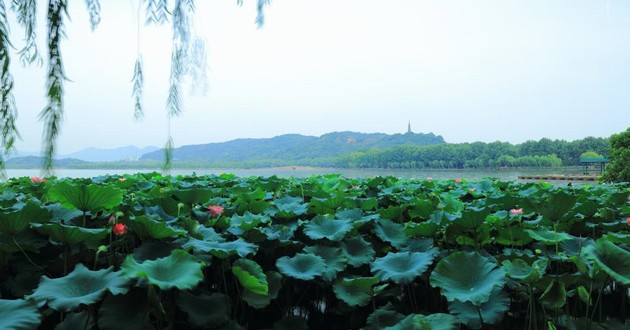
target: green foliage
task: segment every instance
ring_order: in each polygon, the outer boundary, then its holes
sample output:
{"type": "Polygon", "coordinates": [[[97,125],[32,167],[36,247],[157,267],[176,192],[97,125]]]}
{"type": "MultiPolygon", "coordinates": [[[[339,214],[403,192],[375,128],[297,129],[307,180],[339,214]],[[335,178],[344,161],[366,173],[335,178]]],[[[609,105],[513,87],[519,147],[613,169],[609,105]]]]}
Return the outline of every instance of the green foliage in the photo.
{"type": "Polygon", "coordinates": [[[20,299],[16,300],[10,300],[0,299],[0,328],[4,329],[19,330],[24,330],[37,328],[40,325],[42,316],[38,310],[37,306],[33,300],[24,300],[20,299]]]}
{"type": "Polygon", "coordinates": [[[630,182],[630,127],[625,131],[617,134],[613,134],[610,138],[610,157],[611,163],[607,165],[604,175],[602,176],[602,180],[606,182],[630,182]]]}
{"type": "Polygon", "coordinates": [[[196,259],[185,251],[177,249],[172,251],[168,257],[152,260],[145,261],[141,263],[136,262],[132,255],[127,256],[121,266],[121,270],[124,276],[131,279],[145,279],[149,284],[154,285],[163,290],[177,288],[181,290],[192,288],[204,279],[201,270],[203,264],[198,262],[196,259]]]}

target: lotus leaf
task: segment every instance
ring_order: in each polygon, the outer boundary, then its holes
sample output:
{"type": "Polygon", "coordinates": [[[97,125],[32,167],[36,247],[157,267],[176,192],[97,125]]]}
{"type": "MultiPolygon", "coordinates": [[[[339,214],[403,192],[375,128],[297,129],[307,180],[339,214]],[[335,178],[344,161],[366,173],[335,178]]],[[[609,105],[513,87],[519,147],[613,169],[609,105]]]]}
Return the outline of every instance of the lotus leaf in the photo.
{"type": "Polygon", "coordinates": [[[272,330],[309,330],[306,320],[302,318],[296,316],[290,315],[280,320],[273,325],[272,330]]]}
{"type": "Polygon", "coordinates": [[[324,259],[316,255],[303,253],[300,253],[290,258],[286,256],[280,258],[276,261],[276,265],[281,273],[287,276],[302,280],[311,280],[318,276],[322,276],[326,271],[326,265],[324,259]]]}
{"type": "Polygon", "coordinates": [[[495,237],[496,243],[507,246],[521,245],[525,245],[530,243],[532,239],[525,231],[522,227],[506,227],[504,228],[499,228],[495,237]]]}
{"type": "Polygon", "coordinates": [[[124,276],[128,278],[143,278],[147,280],[149,284],[155,285],[164,291],[175,287],[181,290],[190,289],[197,285],[203,278],[203,274],[201,271],[203,264],[196,261],[195,257],[183,250],[177,249],[172,251],[168,257],[154,260],[148,260],[141,263],[136,262],[132,255],[128,255],[123,262],[121,266],[121,270],[124,276]]]}
{"type": "Polygon", "coordinates": [[[309,203],[309,207],[314,214],[322,215],[327,214],[335,214],[337,209],[343,206],[344,202],[346,201],[346,197],[342,194],[332,195],[326,198],[320,198],[316,197],[312,198],[309,203]]]}
{"type": "Polygon", "coordinates": [[[320,216],[317,216],[304,226],[304,233],[312,239],[316,240],[325,238],[332,241],[341,241],[349,231],[350,232],[353,228],[350,220],[335,220],[320,216]]]}
{"type": "Polygon", "coordinates": [[[487,208],[482,208],[470,207],[461,212],[461,216],[455,218],[453,223],[462,228],[471,231],[476,230],[485,223],[490,210],[487,208]]]}
{"type": "Polygon", "coordinates": [[[29,226],[30,222],[43,222],[47,220],[51,217],[51,212],[30,201],[24,204],[16,210],[12,210],[8,212],[0,212],[0,232],[13,236],[14,236],[29,226]]]}
{"type": "Polygon", "coordinates": [[[333,281],[336,277],[337,273],[345,269],[346,267],[346,258],[341,252],[340,248],[317,245],[303,248],[304,252],[316,255],[320,257],[325,261],[326,269],[324,273],[320,276],[326,281],[333,281]]]}
{"type": "Polygon", "coordinates": [[[48,189],[47,196],[50,201],[59,202],[66,208],[77,209],[86,212],[90,212],[94,213],[104,209],[110,209],[120,204],[123,197],[122,191],[112,186],[107,186],[92,184],[87,185],[70,183],[62,181],[54,184],[48,189]]]}
{"type": "Polygon", "coordinates": [[[213,293],[210,295],[203,293],[197,296],[185,291],[183,291],[178,294],[176,301],[178,308],[188,314],[188,320],[194,325],[200,327],[210,327],[215,328],[226,324],[230,320],[229,315],[229,297],[225,295],[217,293],[213,293]]]}
{"type": "Polygon", "coordinates": [[[236,215],[232,215],[230,222],[230,227],[228,230],[233,234],[238,236],[249,230],[255,229],[262,223],[266,223],[270,222],[270,218],[265,215],[255,215],[247,211],[246,211],[243,216],[236,215]]]}
{"type": "Polygon", "coordinates": [[[385,256],[381,258],[378,258],[372,263],[371,268],[372,273],[378,277],[382,281],[390,280],[395,283],[400,284],[409,284],[417,277],[421,275],[425,272],[428,266],[432,264],[434,257],[433,251],[421,253],[419,252],[409,252],[389,253],[385,256]]]}
{"type": "Polygon", "coordinates": [[[145,289],[137,288],[133,288],[126,295],[107,296],[104,300],[99,310],[98,324],[100,329],[107,330],[127,330],[144,329],[149,321],[149,306],[147,298],[147,293],[145,289]]]}
{"type": "Polygon", "coordinates": [[[550,308],[561,308],[566,302],[566,294],[565,283],[554,279],[547,287],[541,296],[540,299],[544,305],[550,308]]]}
{"type": "Polygon", "coordinates": [[[546,245],[554,245],[558,244],[563,241],[573,239],[574,237],[570,235],[563,232],[549,230],[543,229],[536,230],[526,229],[525,232],[533,239],[542,243],[546,245]]]}
{"type": "Polygon", "coordinates": [[[387,219],[380,219],[376,222],[376,226],[374,228],[374,232],[382,241],[390,243],[393,246],[397,248],[404,246],[408,239],[404,232],[404,225],[397,223],[387,219]]]}
{"type": "Polygon", "coordinates": [[[452,330],[458,328],[459,323],[453,315],[441,313],[426,315],[416,314],[410,314],[395,325],[383,328],[383,330],[405,330],[409,329],[428,330],[452,330]]]}
{"type": "Polygon", "coordinates": [[[630,252],[617,246],[605,238],[601,238],[596,241],[594,245],[590,245],[583,249],[584,256],[589,260],[591,260],[607,273],[610,277],[624,285],[630,285],[630,252]]]}
{"type": "Polygon", "coordinates": [[[289,241],[293,238],[295,231],[297,228],[297,224],[293,223],[292,224],[280,225],[272,225],[268,227],[262,228],[261,231],[267,238],[267,240],[277,240],[284,243],[289,241]]]}
{"type": "Polygon", "coordinates": [[[211,189],[203,188],[194,188],[190,189],[180,189],[171,191],[171,193],[177,200],[182,202],[188,205],[197,204],[202,204],[206,202],[210,199],[213,194],[211,189]]]}
{"type": "Polygon", "coordinates": [[[24,330],[35,329],[41,324],[41,315],[38,310],[36,303],[31,300],[25,300],[21,299],[15,300],[10,300],[0,299],[0,329],[15,330],[24,330]]]}
{"type": "Polygon", "coordinates": [[[255,254],[258,248],[258,245],[253,244],[239,238],[235,241],[226,242],[222,242],[199,240],[192,237],[189,237],[187,241],[181,246],[185,249],[192,249],[198,252],[208,252],[221,259],[225,259],[232,255],[236,254],[244,258],[251,254],[255,254]]]}
{"type": "Polygon", "coordinates": [[[505,271],[510,278],[518,280],[528,284],[531,284],[541,278],[544,274],[546,270],[548,262],[547,259],[538,259],[531,265],[521,259],[515,259],[513,260],[506,260],[502,262],[502,266],[505,271]]]}
{"type": "Polygon", "coordinates": [[[336,281],[333,285],[333,290],[337,298],[345,302],[350,306],[366,306],[370,301],[373,295],[373,286],[380,282],[377,277],[358,277],[356,278],[346,278],[336,281]]]}
{"type": "Polygon", "coordinates": [[[377,309],[367,317],[367,325],[365,330],[380,330],[386,327],[394,326],[398,323],[405,318],[405,316],[393,310],[391,304],[389,303],[385,306],[377,309]]]}
{"type": "Polygon", "coordinates": [[[52,240],[66,245],[75,245],[90,240],[100,240],[106,237],[110,230],[105,228],[97,229],[91,229],[74,226],[69,226],[58,223],[48,223],[44,224],[32,223],[31,225],[40,233],[44,235],[48,235],[52,240]]]}
{"type": "Polygon", "coordinates": [[[355,236],[345,239],[341,244],[341,248],[342,252],[347,259],[347,263],[355,267],[358,267],[364,264],[368,264],[374,260],[375,252],[370,243],[366,241],[360,236],[355,236]]]}
{"type": "Polygon", "coordinates": [[[561,190],[549,193],[548,195],[538,199],[534,198],[527,199],[531,206],[540,214],[545,218],[549,220],[553,223],[560,221],[567,213],[570,210],[575,206],[577,199],[577,195],[576,195],[561,190]]]}
{"type": "Polygon", "coordinates": [[[385,219],[395,221],[393,220],[398,220],[403,218],[403,214],[404,208],[401,206],[390,206],[382,210],[381,208],[378,212],[378,215],[379,213],[381,219],[385,219]]]}
{"type": "Polygon", "coordinates": [[[277,199],[273,201],[276,206],[280,212],[280,217],[288,218],[305,214],[307,211],[307,204],[303,203],[303,199],[296,197],[284,196],[283,198],[277,199]]]}
{"type": "Polygon", "coordinates": [[[129,227],[129,229],[142,238],[161,239],[185,235],[187,231],[175,229],[169,225],[164,221],[154,219],[145,215],[142,215],[123,222],[129,227]]]}
{"type": "Polygon", "coordinates": [[[141,262],[148,260],[155,260],[161,258],[168,257],[173,250],[177,248],[177,244],[162,242],[148,242],[143,244],[137,248],[133,250],[133,256],[136,261],[141,262]]]}
{"type": "Polygon", "coordinates": [[[457,317],[460,322],[472,329],[480,329],[482,324],[479,315],[480,313],[483,320],[483,324],[495,324],[501,321],[504,315],[508,310],[510,305],[510,299],[500,288],[496,287],[493,289],[489,300],[479,305],[475,305],[470,302],[463,302],[456,300],[449,302],[449,312],[457,317]]]}
{"type": "Polygon", "coordinates": [[[419,199],[412,202],[412,208],[409,212],[409,215],[413,218],[428,219],[435,210],[436,208],[431,200],[425,199],[419,199]]]}
{"type": "Polygon", "coordinates": [[[488,301],[494,287],[502,287],[505,283],[505,271],[485,257],[476,252],[467,252],[461,251],[456,252],[441,260],[437,265],[430,277],[430,282],[432,286],[441,288],[443,295],[450,301],[458,300],[462,302],[470,302],[478,307],[483,303],[488,301]]]}
{"type": "Polygon", "coordinates": [[[242,293],[242,299],[248,304],[253,307],[259,309],[267,307],[270,304],[271,300],[276,299],[281,286],[282,276],[279,272],[270,271],[265,273],[267,279],[268,285],[268,294],[264,295],[258,294],[251,291],[245,288],[242,293]]]}
{"type": "Polygon", "coordinates": [[[121,272],[114,272],[112,267],[95,271],[91,271],[81,264],[77,264],[74,270],[69,274],[60,278],[51,279],[45,276],[42,276],[39,286],[31,296],[40,303],[47,303],[50,308],[54,310],[67,312],[75,309],[82,305],[90,305],[99,301],[107,291],[115,295],[124,294],[128,291],[128,280],[121,276],[121,272]]]}
{"type": "Polygon", "coordinates": [[[432,237],[439,228],[439,224],[429,221],[420,222],[419,223],[413,222],[408,222],[404,224],[404,228],[403,230],[405,235],[409,237],[432,237]]]}
{"type": "Polygon", "coordinates": [[[263,272],[261,267],[255,261],[247,259],[240,259],[232,264],[232,272],[236,277],[240,284],[246,289],[254,293],[261,295],[268,295],[268,285],[266,276],[263,272]]]}

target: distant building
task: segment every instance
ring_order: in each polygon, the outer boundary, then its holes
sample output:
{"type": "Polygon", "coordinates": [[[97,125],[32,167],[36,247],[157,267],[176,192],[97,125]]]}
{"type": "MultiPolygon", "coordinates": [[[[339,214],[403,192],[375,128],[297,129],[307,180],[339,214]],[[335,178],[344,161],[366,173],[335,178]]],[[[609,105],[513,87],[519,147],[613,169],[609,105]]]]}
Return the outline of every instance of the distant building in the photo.
{"type": "Polygon", "coordinates": [[[408,124],[408,128],[407,133],[412,133],[411,129],[411,125],[409,120],[408,124]]]}

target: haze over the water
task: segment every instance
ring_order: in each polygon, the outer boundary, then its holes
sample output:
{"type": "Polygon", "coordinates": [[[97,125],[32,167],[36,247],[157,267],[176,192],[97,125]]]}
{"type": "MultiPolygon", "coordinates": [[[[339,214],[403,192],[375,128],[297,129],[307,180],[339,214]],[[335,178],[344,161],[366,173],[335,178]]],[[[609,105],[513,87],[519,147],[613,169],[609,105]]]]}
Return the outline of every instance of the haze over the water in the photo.
{"type": "MultiPolygon", "coordinates": [[[[630,127],[630,0],[478,0],[474,1],[436,0],[274,0],[266,10],[264,27],[255,29],[256,1],[250,0],[240,9],[234,1],[197,1],[196,32],[207,40],[209,89],[206,95],[186,96],[184,115],[170,122],[175,146],[224,141],[239,138],[258,138],[290,133],[318,135],[334,131],[404,133],[410,120],[414,132],[441,134],[447,142],[504,141],[515,143],[543,138],[572,140],[590,136],[606,137],[630,127]]],[[[140,44],[145,66],[145,120],[134,123],[131,81],[137,48],[136,34],[138,1],[102,1],[102,23],[91,33],[84,1],[70,1],[66,40],[61,43],[67,73],[65,119],[57,150],[63,154],[89,147],[108,148],[129,145],[164,145],[167,135],[166,100],[170,61],[171,27],[142,27],[140,44]]],[[[15,53],[11,67],[15,80],[15,94],[19,112],[19,128],[23,138],[17,145],[19,150],[39,151],[42,127],[36,116],[45,106],[45,67],[22,68],[15,53]]],[[[39,48],[45,56],[45,3],[39,0],[39,48]]],[[[23,33],[10,12],[13,43],[19,50],[23,33]]]]}

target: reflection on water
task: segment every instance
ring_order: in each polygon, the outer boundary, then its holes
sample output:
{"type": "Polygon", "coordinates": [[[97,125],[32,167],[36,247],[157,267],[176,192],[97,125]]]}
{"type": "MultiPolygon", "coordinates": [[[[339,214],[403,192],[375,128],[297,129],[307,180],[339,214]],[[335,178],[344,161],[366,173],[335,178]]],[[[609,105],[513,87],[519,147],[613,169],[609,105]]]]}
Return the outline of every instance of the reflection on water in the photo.
{"type": "MultiPolygon", "coordinates": [[[[351,178],[363,178],[379,176],[393,176],[402,178],[435,179],[455,179],[478,180],[484,178],[495,178],[505,181],[517,180],[518,175],[553,174],[580,174],[580,168],[542,169],[521,169],[499,170],[404,170],[384,169],[344,169],[322,168],[283,167],[281,168],[231,169],[171,170],[171,175],[203,175],[229,173],[242,177],[256,176],[301,177],[306,177],[315,175],[338,174],[351,178]]],[[[54,172],[57,177],[80,178],[78,177],[89,178],[105,175],[114,175],[131,174],[141,172],[154,172],[152,170],[103,169],[99,170],[59,169],[54,172]]],[[[30,177],[42,175],[39,169],[7,169],[7,177],[30,177]]]]}

